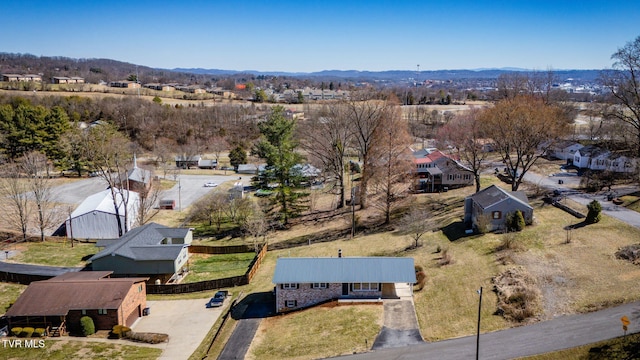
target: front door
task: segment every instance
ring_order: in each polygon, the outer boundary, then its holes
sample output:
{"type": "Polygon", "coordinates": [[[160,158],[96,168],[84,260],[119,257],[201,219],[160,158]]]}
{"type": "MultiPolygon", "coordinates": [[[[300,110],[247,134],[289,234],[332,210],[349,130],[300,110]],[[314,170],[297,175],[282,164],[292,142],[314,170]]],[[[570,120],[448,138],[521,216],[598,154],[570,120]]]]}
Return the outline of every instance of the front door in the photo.
{"type": "Polygon", "coordinates": [[[348,296],[349,294],[349,284],[347,283],[343,283],[342,286],[342,295],[344,296],[348,296]]]}

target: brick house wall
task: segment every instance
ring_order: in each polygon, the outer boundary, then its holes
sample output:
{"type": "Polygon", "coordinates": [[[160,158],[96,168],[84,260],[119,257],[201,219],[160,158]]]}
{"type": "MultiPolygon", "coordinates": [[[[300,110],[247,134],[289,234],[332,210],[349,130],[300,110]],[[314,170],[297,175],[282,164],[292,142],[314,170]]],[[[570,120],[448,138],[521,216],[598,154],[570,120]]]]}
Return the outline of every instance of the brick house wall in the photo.
{"type": "Polygon", "coordinates": [[[121,305],[119,313],[118,323],[129,326],[127,319],[132,319],[134,320],[138,317],[142,316],[142,311],[146,306],[146,283],[142,281],[132,285],[121,305]],[[135,312],[137,316],[130,318],[131,314],[135,312]]]}
{"type": "Polygon", "coordinates": [[[85,309],[83,315],[83,310],[70,310],[66,317],[66,325],[69,332],[76,333],[80,333],[81,331],[80,318],[86,315],[92,318],[95,326],[95,330],[111,330],[113,326],[118,324],[119,310],[115,309],[106,309],[107,314],[100,314],[98,309],[85,309]]]}
{"type": "Polygon", "coordinates": [[[313,288],[311,283],[299,283],[295,289],[283,289],[282,284],[276,284],[276,312],[284,312],[307,307],[326,301],[341,298],[377,298],[382,297],[383,284],[378,284],[378,291],[353,291],[353,284],[349,284],[348,295],[343,295],[343,283],[329,283],[326,288],[313,288]],[[295,301],[294,306],[287,306],[287,301],[295,301]]]}

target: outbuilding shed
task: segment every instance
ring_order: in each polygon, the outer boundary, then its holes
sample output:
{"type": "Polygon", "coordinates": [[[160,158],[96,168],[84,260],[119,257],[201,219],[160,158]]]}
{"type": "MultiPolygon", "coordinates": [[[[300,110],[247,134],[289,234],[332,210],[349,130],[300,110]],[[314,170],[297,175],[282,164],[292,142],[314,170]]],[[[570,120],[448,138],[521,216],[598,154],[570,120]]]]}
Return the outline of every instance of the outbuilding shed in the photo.
{"type": "Polygon", "coordinates": [[[112,239],[117,238],[126,232],[125,229],[132,229],[136,219],[139,206],[139,196],[136,192],[119,189],[115,191],[116,204],[114,206],[112,191],[108,189],[92,195],[86,198],[72,213],[70,217],[65,222],[66,232],[68,238],[82,239],[112,239]],[[127,210],[127,216],[125,221],[125,207],[127,210]]]}

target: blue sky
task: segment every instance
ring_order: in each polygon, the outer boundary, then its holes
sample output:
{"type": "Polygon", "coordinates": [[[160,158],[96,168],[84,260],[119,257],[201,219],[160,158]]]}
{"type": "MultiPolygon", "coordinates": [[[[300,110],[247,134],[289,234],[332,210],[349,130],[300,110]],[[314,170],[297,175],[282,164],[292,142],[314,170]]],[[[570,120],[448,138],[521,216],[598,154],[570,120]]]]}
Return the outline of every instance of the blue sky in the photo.
{"type": "Polygon", "coordinates": [[[4,15],[0,28],[0,52],[23,53],[46,56],[62,56],[76,58],[106,58],[159,68],[194,67],[239,70],[306,72],[325,70],[416,70],[419,63],[421,70],[466,69],[515,67],[538,70],[557,69],[603,69],[611,66],[611,54],[640,35],[640,5],[637,0],[597,1],[526,1],[522,0],[396,1],[306,1],[215,1],[163,0],[149,1],[3,0],[1,8],[4,15]]]}

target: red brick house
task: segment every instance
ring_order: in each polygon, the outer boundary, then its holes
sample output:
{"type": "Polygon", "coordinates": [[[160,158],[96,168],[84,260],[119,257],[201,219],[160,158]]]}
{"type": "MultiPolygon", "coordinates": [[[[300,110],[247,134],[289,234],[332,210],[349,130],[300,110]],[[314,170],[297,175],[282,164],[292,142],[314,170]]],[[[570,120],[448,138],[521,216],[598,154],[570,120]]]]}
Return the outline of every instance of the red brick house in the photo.
{"type": "Polygon", "coordinates": [[[143,310],[146,306],[146,278],[109,278],[111,271],[88,271],[66,273],[48,280],[32,282],[5,314],[10,327],[23,327],[28,326],[48,329],[50,335],[61,335],[67,332],[80,332],[80,318],[86,315],[93,319],[96,330],[111,330],[115,324],[131,326],[135,320],[142,316],[143,310]]]}

